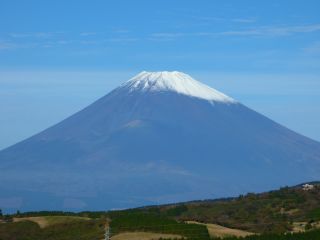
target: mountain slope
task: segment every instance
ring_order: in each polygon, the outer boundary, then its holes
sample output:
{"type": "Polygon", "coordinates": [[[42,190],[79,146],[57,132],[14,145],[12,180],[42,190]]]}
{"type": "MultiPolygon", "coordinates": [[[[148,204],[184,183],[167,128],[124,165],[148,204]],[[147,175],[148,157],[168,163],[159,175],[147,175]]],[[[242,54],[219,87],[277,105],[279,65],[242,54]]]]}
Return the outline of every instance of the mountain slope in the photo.
{"type": "Polygon", "coordinates": [[[165,72],[151,73],[143,72],[86,108],[56,125],[26,140],[0,152],[0,169],[2,173],[0,177],[0,198],[16,198],[19,204],[26,209],[53,208],[78,209],[84,208],[97,209],[131,207],[143,204],[150,204],[229,196],[250,191],[262,191],[281,186],[320,179],[320,144],[296,133],[255,112],[227,96],[196,81],[187,75],[177,72],[165,72]]]}

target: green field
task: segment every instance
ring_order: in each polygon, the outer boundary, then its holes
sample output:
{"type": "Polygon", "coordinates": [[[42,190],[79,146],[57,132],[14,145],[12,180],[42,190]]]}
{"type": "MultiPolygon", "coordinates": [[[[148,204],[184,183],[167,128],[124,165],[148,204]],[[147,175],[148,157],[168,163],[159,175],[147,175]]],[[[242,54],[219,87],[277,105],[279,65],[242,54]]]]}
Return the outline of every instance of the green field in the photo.
{"type": "Polygon", "coordinates": [[[104,222],[101,220],[87,220],[71,219],[63,216],[60,218],[54,218],[46,217],[50,223],[47,227],[42,228],[36,223],[32,221],[25,220],[25,221],[18,222],[0,223],[0,239],[3,240],[72,240],[76,239],[81,240],[100,240],[103,238],[104,230],[104,222]]]}
{"type": "Polygon", "coordinates": [[[186,237],[185,238],[198,240],[203,239],[210,239],[208,231],[206,227],[202,225],[194,224],[189,224],[182,222],[177,221],[153,212],[126,211],[120,212],[114,212],[110,214],[112,220],[110,224],[111,230],[112,235],[116,235],[122,232],[148,232],[159,233],[174,234],[186,237]]]}

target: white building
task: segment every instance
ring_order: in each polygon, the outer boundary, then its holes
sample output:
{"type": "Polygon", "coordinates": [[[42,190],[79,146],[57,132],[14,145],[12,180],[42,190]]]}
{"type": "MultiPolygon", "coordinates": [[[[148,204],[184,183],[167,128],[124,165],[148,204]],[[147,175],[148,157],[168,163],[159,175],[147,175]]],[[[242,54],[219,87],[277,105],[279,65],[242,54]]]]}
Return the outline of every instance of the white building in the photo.
{"type": "Polygon", "coordinates": [[[314,185],[310,184],[304,184],[303,186],[302,184],[302,189],[306,191],[314,189],[314,185]]]}

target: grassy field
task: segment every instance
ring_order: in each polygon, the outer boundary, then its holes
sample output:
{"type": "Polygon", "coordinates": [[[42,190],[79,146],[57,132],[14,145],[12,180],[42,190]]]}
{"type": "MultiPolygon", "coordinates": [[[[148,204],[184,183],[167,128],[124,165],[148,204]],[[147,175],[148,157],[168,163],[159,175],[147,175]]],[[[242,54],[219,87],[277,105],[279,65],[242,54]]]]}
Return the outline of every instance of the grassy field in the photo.
{"type": "Polygon", "coordinates": [[[136,232],[162,233],[167,234],[172,234],[182,236],[189,239],[193,239],[197,240],[204,239],[210,239],[208,231],[206,226],[197,224],[190,224],[182,222],[179,222],[166,216],[162,216],[161,214],[153,212],[141,212],[138,210],[130,210],[126,211],[111,212],[110,216],[111,220],[110,224],[111,230],[112,235],[115,236],[121,233],[136,232]]]}
{"type": "Polygon", "coordinates": [[[16,222],[6,223],[0,223],[0,239],[3,240],[75,240],[73,239],[82,240],[99,240],[103,239],[104,230],[105,224],[102,220],[85,220],[60,218],[50,219],[49,217],[48,225],[41,228],[38,222],[27,220],[20,221],[16,222]],[[62,221],[66,219],[66,222],[62,221]]]}
{"type": "Polygon", "coordinates": [[[201,223],[193,221],[188,221],[188,223],[191,223],[204,225],[207,227],[210,237],[215,238],[223,238],[235,236],[236,237],[244,237],[249,236],[254,234],[254,233],[241,230],[237,229],[230,228],[224,227],[220,225],[214,224],[209,224],[201,223]]]}
{"type": "Polygon", "coordinates": [[[74,222],[90,220],[91,219],[86,217],[70,216],[45,216],[41,217],[39,216],[37,217],[17,217],[13,218],[13,222],[30,221],[37,223],[41,228],[45,228],[45,227],[57,224],[63,224],[74,223],[74,222]]]}
{"type": "Polygon", "coordinates": [[[149,240],[168,239],[182,239],[182,236],[173,234],[156,233],[146,232],[131,232],[127,233],[121,233],[116,235],[111,238],[111,240],[149,240]]]}

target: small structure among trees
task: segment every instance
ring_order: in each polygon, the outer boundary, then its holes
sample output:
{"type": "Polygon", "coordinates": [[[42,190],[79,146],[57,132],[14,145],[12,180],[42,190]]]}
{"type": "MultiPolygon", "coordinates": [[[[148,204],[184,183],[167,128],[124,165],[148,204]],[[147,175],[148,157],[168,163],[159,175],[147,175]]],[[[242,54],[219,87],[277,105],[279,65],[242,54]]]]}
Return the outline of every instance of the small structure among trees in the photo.
{"type": "Polygon", "coordinates": [[[314,189],[314,185],[310,184],[304,184],[303,186],[302,184],[302,189],[305,191],[313,190],[314,189]]]}

